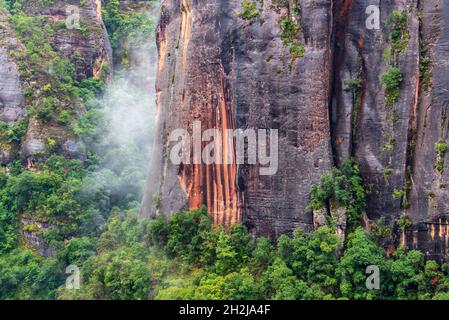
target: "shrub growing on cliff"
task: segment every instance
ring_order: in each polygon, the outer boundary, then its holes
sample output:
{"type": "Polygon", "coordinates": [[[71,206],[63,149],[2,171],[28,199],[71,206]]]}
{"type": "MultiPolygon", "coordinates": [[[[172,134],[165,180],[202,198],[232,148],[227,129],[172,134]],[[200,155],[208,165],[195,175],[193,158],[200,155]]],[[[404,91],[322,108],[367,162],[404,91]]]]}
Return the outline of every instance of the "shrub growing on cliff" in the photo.
{"type": "Polygon", "coordinates": [[[312,186],[309,194],[311,200],[309,208],[315,210],[326,208],[327,212],[333,208],[345,207],[347,211],[348,221],[351,225],[359,220],[361,214],[365,208],[366,202],[365,203],[366,194],[361,180],[358,166],[349,160],[344,160],[339,168],[334,167],[331,172],[321,177],[320,184],[312,186]]]}
{"type": "MultiPolygon", "coordinates": [[[[154,38],[154,31],[156,27],[156,21],[155,17],[144,12],[126,13],[120,12],[120,0],[110,0],[105,3],[102,10],[103,16],[103,20],[107,29],[113,51],[114,57],[124,65],[126,65],[126,61],[128,61],[128,47],[136,48],[140,46],[150,43],[141,39],[150,39],[154,38]]],[[[147,2],[150,5],[157,5],[157,1],[151,0],[147,2]]]]}
{"type": "Polygon", "coordinates": [[[391,67],[390,69],[381,75],[381,82],[385,85],[386,89],[385,94],[387,103],[396,103],[399,97],[399,87],[401,84],[403,80],[403,76],[401,72],[398,68],[394,67],[391,67]]]}
{"type": "Polygon", "coordinates": [[[436,144],[435,142],[436,161],[435,168],[438,172],[443,173],[444,169],[445,157],[447,150],[447,146],[445,142],[443,141],[438,141],[436,144]]]}
{"type": "Polygon", "coordinates": [[[305,50],[303,46],[295,44],[294,44],[290,46],[289,50],[291,57],[292,62],[293,62],[297,59],[301,59],[303,57],[305,50]]]}
{"type": "Polygon", "coordinates": [[[287,17],[280,19],[280,26],[281,32],[280,36],[282,41],[284,45],[291,43],[297,40],[298,40],[299,35],[301,30],[301,27],[299,23],[287,17]]]}
{"type": "Polygon", "coordinates": [[[397,223],[398,227],[401,232],[404,232],[410,228],[413,224],[410,218],[405,214],[401,214],[401,216],[397,219],[397,223]]]}
{"type": "Polygon", "coordinates": [[[432,77],[431,64],[432,66],[431,59],[427,55],[427,51],[428,50],[424,49],[421,51],[420,60],[420,77],[423,87],[426,91],[430,89],[432,85],[432,77]]]}
{"type": "Polygon", "coordinates": [[[407,13],[404,9],[404,11],[393,11],[388,18],[387,22],[391,30],[392,47],[394,51],[401,53],[405,50],[410,40],[410,36],[407,30],[407,13]]]}
{"type": "Polygon", "coordinates": [[[250,22],[251,23],[253,23],[255,18],[260,18],[261,13],[261,9],[258,9],[258,4],[256,0],[243,0],[242,3],[242,11],[237,15],[241,18],[250,22]]]}

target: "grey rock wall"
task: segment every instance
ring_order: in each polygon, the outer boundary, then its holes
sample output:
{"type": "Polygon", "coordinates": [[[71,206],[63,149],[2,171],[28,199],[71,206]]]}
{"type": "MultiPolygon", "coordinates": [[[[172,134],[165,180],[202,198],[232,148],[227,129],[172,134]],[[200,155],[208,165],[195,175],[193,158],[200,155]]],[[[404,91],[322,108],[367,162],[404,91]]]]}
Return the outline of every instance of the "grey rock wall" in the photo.
{"type": "Polygon", "coordinates": [[[308,230],[323,223],[318,215],[307,210],[309,186],[334,164],[338,165],[343,159],[352,158],[359,164],[364,184],[368,194],[365,225],[382,217],[396,230],[391,242],[423,250],[428,257],[441,258],[447,254],[449,229],[447,224],[448,176],[446,144],[448,139],[447,107],[449,84],[447,78],[449,31],[449,3],[437,0],[354,1],[350,0],[322,1],[257,1],[253,18],[245,19],[238,15],[243,11],[241,1],[191,1],[165,0],[158,30],[159,60],[158,84],[159,132],[152,171],[149,180],[143,212],[148,217],[160,212],[171,214],[185,207],[207,206],[216,222],[235,221],[245,222],[253,233],[275,237],[298,226],[308,230]],[[188,128],[197,118],[210,125],[224,128],[224,122],[215,122],[216,115],[226,116],[235,128],[275,128],[279,130],[279,171],[273,176],[258,175],[258,166],[240,165],[228,175],[211,174],[205,166],[174,166],[168,159],[170,132],[177,128],[188,128]],[[302,29],[293,42],[305,47],[303,58],[294,59],[282,38],[281,20],[286,17],[298,19],[302,29]],[[398,88],[398,100],[391,104],[380,77],[392,67],[398,68],[403,78],[398,88]],[[403,47],[394,49],[392,14],[400,14],[406,16],[402,35],[405,40],[403,47]],[[367,8],[370,4],[380,8],[380,30],[366,28],[367,8]],[[223,200],[223,192],[213,188],[226,183],[236,186],[233,201],[223,200]],[[412,225],[403,235],[399,231],[398,218],[405,215],[412,221],[412,225]],[[224,101],[226,108],[224,114],[220,107],[220,101],[224,101]],[[217,211],[216,202],[225,204],[217,211]]]}

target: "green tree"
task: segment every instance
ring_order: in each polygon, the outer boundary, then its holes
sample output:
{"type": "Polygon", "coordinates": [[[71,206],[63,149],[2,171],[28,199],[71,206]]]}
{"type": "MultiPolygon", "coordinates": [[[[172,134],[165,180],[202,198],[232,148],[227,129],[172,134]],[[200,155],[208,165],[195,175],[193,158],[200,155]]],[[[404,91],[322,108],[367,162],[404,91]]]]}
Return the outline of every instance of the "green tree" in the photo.
{"type": "Polygon", "coordinates": [[[218,274],[225,274],[229,272],[234,271],[239,266],[237,253],[234,249],[231,243],[230,237],[222,230],[219,235],[217,245],[216,252],[216,256],[215,269],[218,274]]]}
{"type": "MultiPolygon", "coordinates": [[[[344,160],[339,168],[334,167],[329,174],[322,175],[319,185],[313,185],[309,193],[311,201],[309,207],[314,210],[325,208],[329,213],[332,208],[344,207],[347,211],[348,222],[350,226],[359,221],[362,213],[366,205],[366,193],[363,186],[358,166],[349,160],[344,160]]],[[[328,213],[327,219],[332,221],[332,217],[328,213]]]]}
{"type": "Polygon", "coordinates": [[[384,250],[371,240],[362,228],[359,227],[348,236],[345,250],[338,267],[337,275],[341,278],[340,289],[341,294],[344,298],[353,299],[370,299],[382,298],[387,292],[386,283],[389,279],[385,277],[389,270],[389,265],[386,259],[384,250]],[[370,290],[366,288],[366,278],[367,280],[366,268],[371,265],[378,266],[381,278],[379,282],[381,286],[380,290],[370,290]]]}

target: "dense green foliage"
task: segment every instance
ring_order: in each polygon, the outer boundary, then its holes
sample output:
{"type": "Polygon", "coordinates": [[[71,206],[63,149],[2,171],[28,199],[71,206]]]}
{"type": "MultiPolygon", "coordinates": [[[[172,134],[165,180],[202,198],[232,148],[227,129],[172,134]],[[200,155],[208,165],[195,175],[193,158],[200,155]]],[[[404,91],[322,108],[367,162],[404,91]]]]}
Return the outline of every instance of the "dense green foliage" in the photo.
{"type": "MultiPolygon", "coordinates": [[[[64,269],[71,263],[82,265],[87,258],[96,254],[98,239],[114,206],[124,211],[137,208],[142,195],[143,178],[148,157],[148,133],[142,133],[138,140],[134,135],[118,141],[111,137],[114,130],[109,115],[113,107],[103,105],[108,101],[102,96],[107,93],[104,80],[109,68],[105,63],[99,78],[87,78],[83,73],[76,70],[76,61],[82,61],[82,56],[76,52],[71,56],[64,56],[51,45],[53,39],[58,32],[67,32],[63,23],[50,21],[46,16],[28,15],[26,9],[28,1],[0,1],[1,7],[9,11],[9,20],[17,35],[26,48],[22,51],[10,52],[12,59],[18,63],[21,79],[31,84],[25,94],[29,108],[26,116],[19,122],[11,124],[0,122],[0,142],[13,143],[20,148],[30,118],[36,118],[44,127],[58,125],[65,127],[66,132],[83,140],[86,147],[87,160],[71,160],[61,156],[61,150],[57,148],[57,137],[46,135],[47,153],[39,158],[32,170],[27,170],[24,162],[14,161],[1,169],[0,178],[0,285],[0,299],[48,299],[56,297],[56,291],[65,281],[64,269]],[[43,254],[52,256],[44,259],[43,254]]],[[[141,23],[132,25],[133,32],[143,34],[154,27],[154,19],[142,15],[141,23]]],[[[83,37],[99,30],[84,25],[70,31],[83,37]]],[[[44,0],[41,5],[51,5],[53,1],[44,0]]],[[[122,20],[129,25],[126,17],[122,20]]]]}
{"type": "Polygon", "coordinates": [[[365,199],[366,195],[361,180],[358,166],[349,160],[344,160],[340,168],[334,167],[330,173],[322,176],[319,185],[313,185],[310,192],[311,203],[309,207],[314,210],[318,210],[324,208],[328,213],[327,217],[330,223],[332,219],[330,212],[334,208],[344,207],[347,211],[348,221],[351,226],[360,220],[361,214],[365,208],[365,199]]]}
{"type": "MultiPolygon", "coordinates": [[[[440,267],[432,261],[425,262],[422,252],[399,249],[389,258],[379,242],[383,232],[375,228],[368,234],[358,226],[348,235],[343,256],[337,256],[339,239],[332,226],[324,226],[306,235],[299,229],[291,236],[283,235],[274,243],[266,238],[251,238],[243,225],[235,225],[227,231],[215,226],[205,210],[182,212],[168,219],[161,216],[152,222],[139,220],[137,208],[125,210],[118,207],[112,208],[106,225],[96,228],[94,222],[102,219],[110,206],[113,198],[106,182],[99,193],[95,187],[79,194],[79,181],[89,176],[89,172],[80,168],[81,163],[54,156],[41,169],[40,174],[10,168],[11,178],[2,178],[2,205],[5,210],[31,210],[37,214],[44,207],[53,224],[58,226],[50,238],[58,249],[54,258],[44,258],[30,251],[5,246],[2,239],[3,253],[0,257],[0,298],[119,299],[414,299],[446,298],[449,287],[449,265],[440,267]],[[66,289],[64,285],[64,267],[73,263],[81,267],[82,284],[80,290],[66,289]],[[371,264],[380,268],[380,290],[368,290],[365,285],[367,268],[371,264]],[[61,215],[72,220],[59,224],[57,218],[61,215]],[[103,212],[98,211],[98,203],[102,203],[103,212]],[[65,243],[58,241],[61,237],[68,239],[65,243]],[[95,230],[102,231],[98,238],[95,230]],[[58,196],[57,204],[52,200],[58,196]]],[[[358,187],[356,166],[347,161],[344,168],[332,170],[333,177],[338,183],[326,177],[322,180],[331,183],[326,197],[345,204],[345,194],[348,184],[358,187]]],[[[98,183],[97,179],[89,180],[89,184],[98,183]]],[[[356,206],[351,202],[346,202],[348,206],[356,206]]]]}
{"type": "MultiPolygon", "coordinates": [[[[104,217],[107,213],[107,203],[111,193],[111,185],[108,181],[97,179],[86,171],[79,160],[67,160],[63,157],[54,155],[50,157],[44,165],[40,165],[40,173],[18,170],[10,170],[8,177],[2,176],[4,183],[0,193],[0,217],[1,225],[6,227],[1,236],[5,241],[0,242],[0,251],[8,251],[18,243],[16,226],[18,213],[24,218],[31,216],[38,221],[48,223],[52,226],[41,235],[54,245],[74,235],[95,233],[95,229],[104,221],[104,217]],[[90,184],[90,190],[86,190],[86,184],[90,184]]],[[[27,227],[32,228],[33,223],[27,227]]]]}
{"type": "Polygon", "coordinates": [[[399,98],[399,87],[401,84],[403,80],[403,76],[400,70],[401,69],[399,69],[395,67],[391,67],[391,68],[381,75],[381,80],[384,85],[385,85],[386,89],[385,94],[387,103],[393,103],[393,104],[397,102],[399,98]]]}
{"type": "MultiPolygon", "coordinates": [[[[27,170],[20,161],[14,161],[0,171],[0,299],[351,299],[449,299],[449,264],[439,266],[433,261],[425,261],[422,253],[400,247],[388,257],[381,241],[391,233],[391,228],[378,220],[368,233],[359,226],[360,217],[365,207],[366,195],[357,165],[347,160],[320,179],[320,183],[312,187],[310,210],[325,209],[329,223],[308,234],[297,228],[292,235],[282,235],[277,240],[251,237],[244,225],[234,225],[228,231],[213,225],[211,218],[204,209],[181,212],[168,219],[161,215],[153,221],[139,220],[139,202],[142,197],[144,163],[149,163],[145,153],[148,136],[141,134],[139,139],[115,140],[110,137],[112,129],[110,114],[115,110],[107,107],[105,77],[87,78],[76,72],[75,57],[62,57],[49,43],[60,25],[50,23],[43,17],[28,16],[23,10],[26,0],[2,0],[0,5],[11,13],[10,20],[27,51],[14,53],[24,80],[38,79],[27,93],[27,99],[33,103],[28,115],[45,124],[51,122],[73,129],[73,133],[85,143],[87,156],[84,161],[67,159],[57,153],[55,138],[48,137],[48,154],[37,162],[34,170],[27,170]],[[341,244],[331,212],[337,208],[345,208],[350,224],[345,243],[341,244]],[[70,265],[77,265],[81,271],[82,282],[79,290],[67,289],[65,269],[70,265]],[[380,271],[380,290],[369,290],[366,286],[366,267],[376,265],[380,271]],[[78,114],[72,106],[83,105],[83,114],[78,114]],[[34,246],[36,238],[43,242],[34,246]],[[41,252],[42,247],[50,252],[41,252]]],[[[120,0],[104,1],[103,16],[116,57],[124,67],[128,62],[130,49],[139,46],[141,37],[153,36],[155,19],[144,13],[127,14],[120,11],[120,0]]],[[[280,39],[288,46],[293,61],[302,57],[305,48],[300,45],[299,9],[292,8],[292,15],[279,20],[280,39]]],[[[0,122],[0,140],[19,145],[26,132],[26,120],[10,125],[0,122]]],[[[241,17],[252,22],[256,19],[263,24],[260,1],[243,1],[241,17]]],[[[381,79],[395,98],[402,79],[400,71],[391,69],[381,79]]],[[[399,44],[403,43],[406,24],[399,15],[392,18],[392,39],[399,44]]],[[[435,151],[440,160],[444,157],[447,146],[437,142],[435,151]]],[[[410,221],[404,215],[397,223],[402,232],[410,226],[410,221]]],[[[355,93],[362,86],[358,79],[346,83],[355,93]]],[[[130,96],[119,97],[112,95],[111,99],[134,104],[130,96]]],[[[53,0],[40,0],[45,5],[53,4],[53,0]]],[[[79,30],[74,32],[87,33],[93,30],[79,30]]],[[[142,99],[142,95],[133,93],[136,99],[142,99]]]]}
{"type": "MultiPolygon", "coordinates": [[[[376,235],[357,227],[348,237],[345,252],[341,257],[337,257],[338,238],[333,227],[322,227],[309,234],[296,230],[293,236],[282,235],[274,245],[268,238],[251,238],[243,226],[235,225],[228,231],[213,226],[211,219],[204,210],[178,213],[168,220],[161,216],[153,222],[141,221],[132,213],[124,214],[115,210],[98,242],[97,255],[88,257],[82,268],[83,286],[79,291],[60,288],[58,296],[63,299],[251,299],[436,299],[447,297],[449,288],[449,266],[445,264],[441,268],[433,261],[424,262],[424,255],[417,251],[410,251],[400,248],[388,259],[384,249],[376,243],[376,235]],[[380,270],[380,290],[368,290],[365,284],[367,276],[366,267],[370,265],[377,265],[380,270]]],[[[76,257],[80,255],[79,246],[76,257]]]]}

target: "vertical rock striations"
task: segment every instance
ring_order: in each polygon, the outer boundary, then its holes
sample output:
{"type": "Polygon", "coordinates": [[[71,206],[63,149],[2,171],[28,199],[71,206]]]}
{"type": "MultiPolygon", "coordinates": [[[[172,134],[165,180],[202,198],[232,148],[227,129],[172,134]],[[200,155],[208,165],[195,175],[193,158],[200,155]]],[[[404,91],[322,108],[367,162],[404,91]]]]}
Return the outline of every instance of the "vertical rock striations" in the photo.
{"type": "Polygon", "coordinates": [[[449,227],[448,223],[449,203],[449,190],[447,186],[449,176],[446,150],[448,142],[448,134],[449,80],[447,76],[449,69],[449,53],[448,49],[449,39],[449,3],[445,1],[430,0],[432,1],[420,1],[420,12],[422,19],[420,40],[421,44],[421,57],[420,61],[421,73],[420,82],[417,86],[416,105],[413,109],[416,113],[415,126],[415,133],[409,142],[414,146],[410,161],[411,171],[410,175],[411,187],[407,212],[415,226],[406,233],[409,246],[421,249],[431,258],[440,258],[447,255],[449,251],[449,227]]]}
{"type": "Polygon", "coordinates": [[[346,157],[354,157],[360,166],[365,185],[369,191],[367,214],[370,219],[385,217],[390,224],[397,227],[398,234],[396,244],[406,244],[410,247],[424,251],[428,257],[439,259],[448,254],[449,229],[447,225],[447,166],[446,161],[447,127],[447,91],[449,84],[445,76],[448,63],[447,48],[449,26],[448,22],[449,6],[441,1],[400,1],[382,2],[341,0],[336,7],[334,74],[332,113],[332,141],[336,160],[346,157]],[[381,15],[381,30],[370,30],[365,27],[366,9],[371,4],[379,5],[381,15]],[[397,86],[397,98],[391,99],[393,95],[382,78],[396,67],[402,75],[402,80],[397,86]]]}
{"type": "MultiPolygon", "coordinates": [[[[164,3],[161,13],[160,23],[157,32],[159,55],[157,93],[159,134],[156,143],[159,148],[153,156],[154,164],[152,172],[155,176],[150,177],[146,201],[147,214],[153,214],[155,209],[159,209],[168,214],[176,212],[185,206],[195,208],[206,205],[218,224],[230,224],[241,220],[241,195],[237,188],[236,164],[205,164],[199,159],[191,159],[192,164],[176,165],[169,160],[170,144],[168,137],[173,130],[186,129],[192,132],[194,121],[199,121],[202,131],[209,129],[222,130],[235,128],[234,96],[229,77],[224,73],[229,63],[222,60],[221,53],[224,39],[222,35],[227,33],[226,3],[219,1],[210,1],[206,4],[183,0],[164,3]],[[165,199],[159,206],[157,199],[165,199]]],[[[234,150],[224,148],[222,158],[234,154],[234,150]]],[[[227,140],[224,134],[220,139],[227,140]]]]}
{"type": "Polygon", "coordinates": [[[291,0],[287,6],[278,1],[265,1],[261,18],[264,24],[254,23],[250,25],[244,22],[237,23],[234,40],[230,45],[235,48],[234,66],[231,72],[234,79],[236,118],[238,128],[273,128],[279,130],[279,164],[277,173],[271,176],[260,176],[257,166],[247,165],[240,168],[238,177],[245,200],[243,204],[245,218],[250,229],[261,235],[278,236],[299,226],[309,231],[312,226],[312,215],[306,208],[309,202],[308,193],[312,182],[316,182],[323,173],[330,169],[332,160],[331,156],[328,108],[331,59],[331,51],[332,1],[298,1],[295,9],[295,2],[291,0]],[[295,59],[289,51],[294,46],[286,41],[286,27],[282,28],[282,21],[294,21],[296,18],[302,31],[297,35],[304,50],[303,56],[295,59]]]}
{"type": "Polygon", "coordinates": [[[394,190],[405,190],[407,186],[407,158],[409,147],[409,134],[412,129],[416,94],[416,84],[419,80],[419,29],[417,1],[393,1],[388,3],[367,1],[339,1],[336,11],[335,37],[336,41],[332,112],[332,139],[335,156],[338,161],[344,158],[354,157],[359,165],[369,193],[368,200],[368,216],[373,220],[385,215],[388,221],[394,220],[403,208],[406,196],[393,198],[394,190]],[[394,68],[399,68],[403,80],[398,86],[399,94],[392,103],[381,80],[383,74],[387,73],[394,68]],[[396,49],[391,36],[392,30],[396,27],[391,20],[394,11],[406,17],[405,27],[403,31],[404,45],[400,50],[396,49]],[[367,7],[373,4],[379,6],[381,14],[379,30],[367,28],[365,22],[368,17],[365,12],[367,7]]]}

